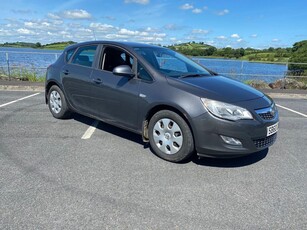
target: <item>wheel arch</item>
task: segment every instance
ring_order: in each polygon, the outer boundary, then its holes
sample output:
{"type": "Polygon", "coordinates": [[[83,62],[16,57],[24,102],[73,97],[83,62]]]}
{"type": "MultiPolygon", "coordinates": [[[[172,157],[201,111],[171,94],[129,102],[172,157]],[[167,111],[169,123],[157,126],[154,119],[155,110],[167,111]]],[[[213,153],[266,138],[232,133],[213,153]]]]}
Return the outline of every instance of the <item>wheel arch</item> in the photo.
{"type": "Polygon", "coordinates": [[[63,92],[62,86],[61,88],[60,84],[55,81],[49,81],[45,86],[45,103],[48,104],[48,95],[50,88],[54,85],[58,86],[63,92]]]}

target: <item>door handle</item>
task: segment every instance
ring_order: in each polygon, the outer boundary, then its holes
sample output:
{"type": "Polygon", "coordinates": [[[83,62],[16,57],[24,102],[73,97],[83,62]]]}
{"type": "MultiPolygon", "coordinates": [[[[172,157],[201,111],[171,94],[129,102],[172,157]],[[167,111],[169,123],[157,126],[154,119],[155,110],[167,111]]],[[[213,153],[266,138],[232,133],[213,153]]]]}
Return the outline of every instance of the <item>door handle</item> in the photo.
{"type": "Polygon", "coordinates": [[[103,82],[100,78],[96,78],[92,80],[97,84],[102,84],[103,82]]]}
{"type": "Polygon", "coordinates": [[[66,75],[70,74],[69,73],[69,70],[63,70],[62,72],[66,75]]]}

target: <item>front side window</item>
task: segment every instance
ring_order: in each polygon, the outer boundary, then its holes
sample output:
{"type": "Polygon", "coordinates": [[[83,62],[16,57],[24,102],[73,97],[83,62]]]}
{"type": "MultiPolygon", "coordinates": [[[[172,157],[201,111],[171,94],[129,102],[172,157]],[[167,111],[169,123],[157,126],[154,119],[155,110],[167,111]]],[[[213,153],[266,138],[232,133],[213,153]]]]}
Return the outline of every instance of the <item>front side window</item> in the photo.
{"type": "Polygon", "coordinates": [[[104,70],[112,72],[115,67],[122,65],[127,65],[131,67],[132,69],[134,62],[134,61],[133,57],[123,50],[113,47],[106,47],[104,50],[104,51],[102,59],[102,63],[101,68],[104,70]]]}
{"type": "Polygon", "coordinates": [[[133,49],[138,53],[144,57],[149,64],[165,76],[170,77],[178,78],[193,75],[205,75],[212,76],[207,70],[190,59],[174,51],[168,49],[157,47],[138,47],[133,49]]]}
{"type": "Polygon", "coordinates": [[[91,67],[94,60],[95,53],[97,48],[97,45],[90,45],[92,46],[88,46],[80,47],[77,51],[77,52],[74,56],[71,63],[84,66],[91,67]]]}

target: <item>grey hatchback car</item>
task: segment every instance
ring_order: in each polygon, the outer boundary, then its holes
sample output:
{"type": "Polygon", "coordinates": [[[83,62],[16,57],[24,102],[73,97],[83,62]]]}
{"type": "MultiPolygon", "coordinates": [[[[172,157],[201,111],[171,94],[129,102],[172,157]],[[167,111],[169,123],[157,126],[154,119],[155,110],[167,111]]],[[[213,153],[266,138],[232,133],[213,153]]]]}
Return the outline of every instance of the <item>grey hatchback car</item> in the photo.
{"type": "Polygon", "coordinates": [[[268,148],[275,142],[277,136],[279,117],[275,104],[272,99],[255,89],[237,81],[221,76],[209,70],[190,59],[170,49],[145,44],[125,42],[97,41],[92,41],[73,45],[65,49],[56,62],[48,67],[46,76],[45,99],[53,116],[60,119],[68,117],[73,111],[131,131],[140,134],[145,142],[149,142],[152,150],[157,156],[172,162],[179,162],[187,159],[196,152],[199,156],[220,157],[225,158],[242,156],[268,148]]]}

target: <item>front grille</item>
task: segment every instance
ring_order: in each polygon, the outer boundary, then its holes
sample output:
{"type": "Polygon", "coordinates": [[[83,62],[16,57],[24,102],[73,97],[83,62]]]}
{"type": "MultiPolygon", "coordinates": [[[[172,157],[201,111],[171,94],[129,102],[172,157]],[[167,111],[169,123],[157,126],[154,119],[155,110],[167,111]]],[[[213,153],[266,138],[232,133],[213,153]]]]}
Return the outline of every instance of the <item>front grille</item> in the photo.
{"type": "Polygon", "coordinates": [[[254,144],[255,144],[256,148],[260,149],[269,147],[270,146],[275,142],[277,137],[277,133],[276,133],[272,135],[264,138],[253,140],[254,144]]]}
{"type": "Polygon", "coordinates": [[[265,113],[261,113],[257,114],[263,119],[266,120],[270,120],[274,118],[274,116],[271,112],[267,112],[265,113]]]}
{"type": "Polygon", "coordinates": [[[264,120],[271,120],[275,118],[277,110],[275,104],[274,104],[271,106],[266,108],[255,110],[256,113],[264,120]]]}

